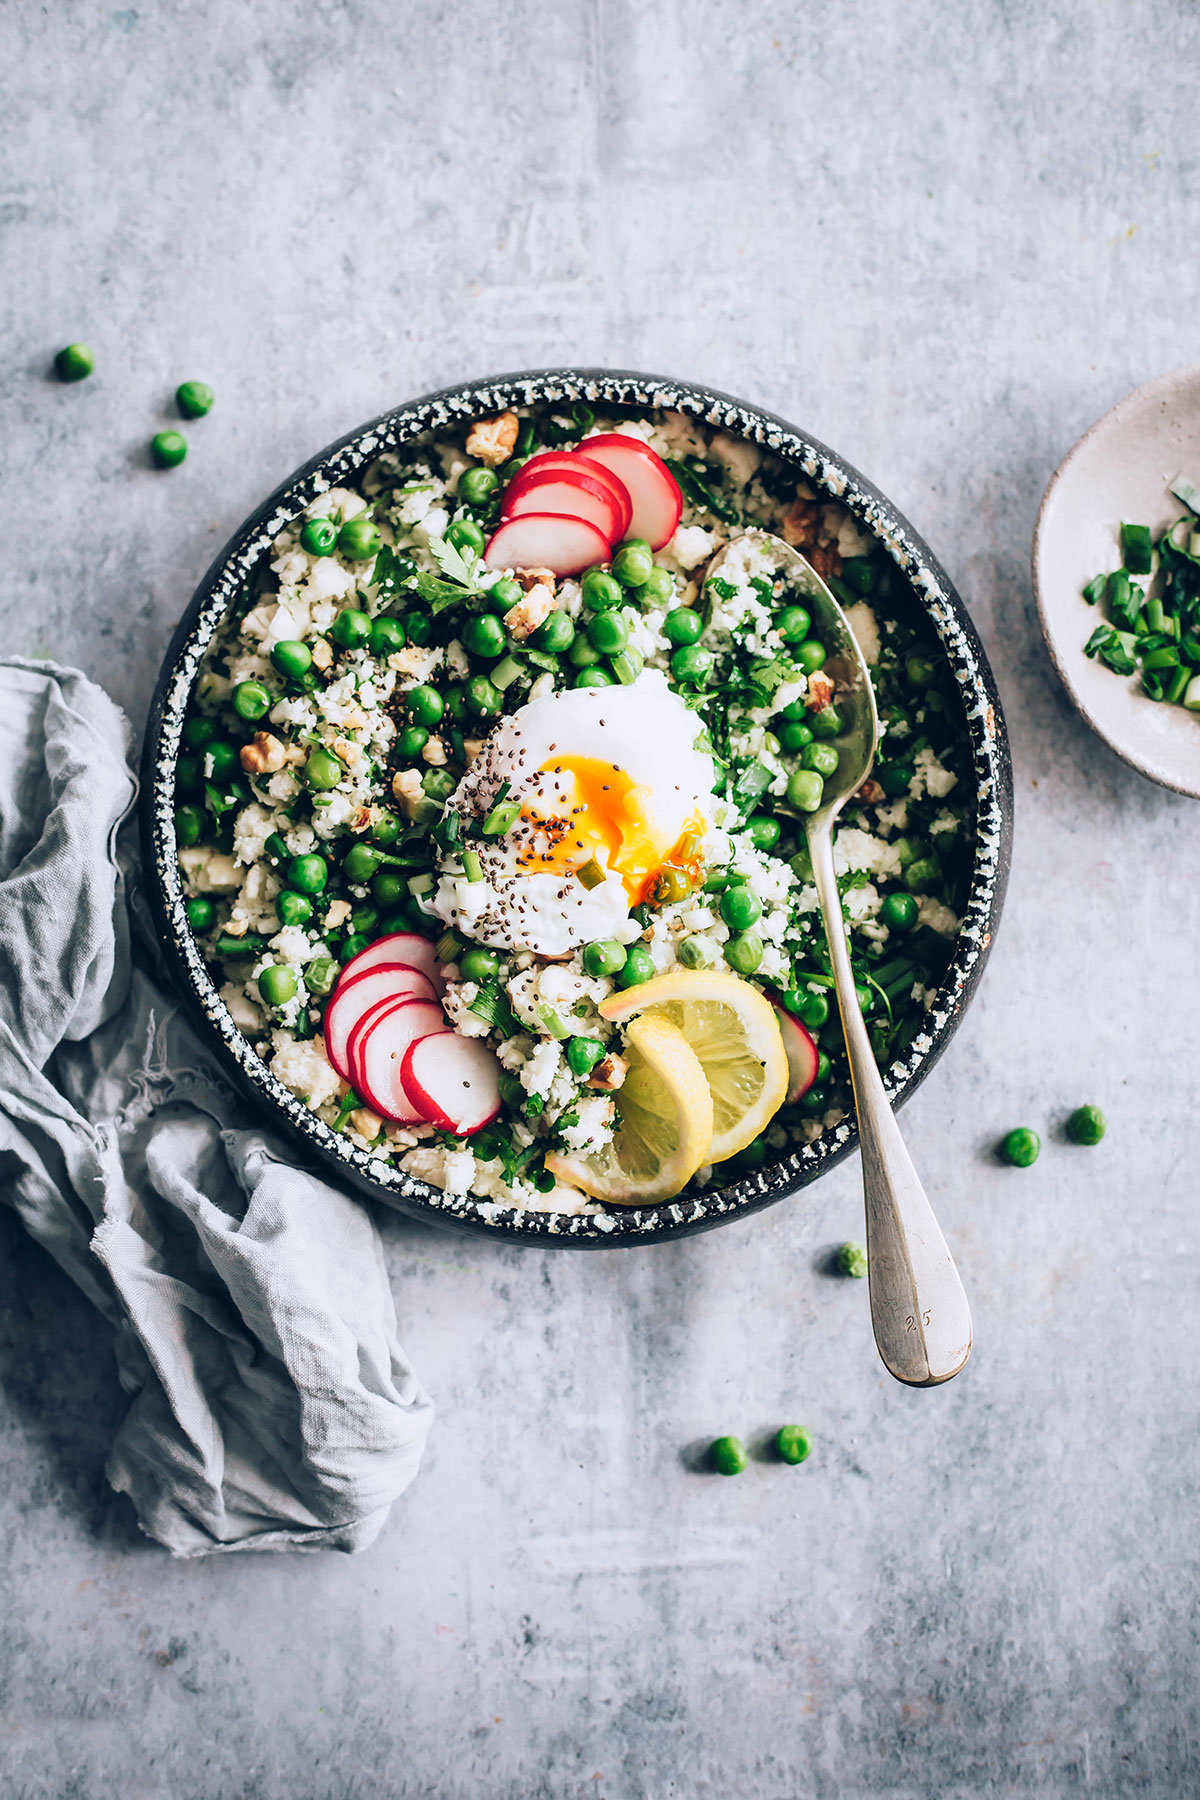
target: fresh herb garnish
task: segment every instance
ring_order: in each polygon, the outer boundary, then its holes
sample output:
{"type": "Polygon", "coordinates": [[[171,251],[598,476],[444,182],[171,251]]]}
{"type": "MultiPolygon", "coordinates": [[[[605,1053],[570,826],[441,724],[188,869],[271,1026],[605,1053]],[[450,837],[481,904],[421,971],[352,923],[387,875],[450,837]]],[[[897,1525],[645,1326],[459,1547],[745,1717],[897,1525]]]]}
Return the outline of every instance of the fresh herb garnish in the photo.
{"type": "Polygon", "coordinates": [[[740,523],[740,513],[718,492],[709,466],[697,458],[683,459],[664,459],[685,497],[692,504],[727,523],[740,523]]]}

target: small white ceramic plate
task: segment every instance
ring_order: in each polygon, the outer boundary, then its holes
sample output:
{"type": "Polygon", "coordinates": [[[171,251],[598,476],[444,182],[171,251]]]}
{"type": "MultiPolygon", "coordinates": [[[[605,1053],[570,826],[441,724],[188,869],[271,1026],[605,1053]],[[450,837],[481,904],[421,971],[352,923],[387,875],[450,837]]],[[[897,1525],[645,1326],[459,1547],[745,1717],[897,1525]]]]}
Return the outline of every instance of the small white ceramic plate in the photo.
{"type": "Polygon", "coordinates": [[[1090,428],[1062,461],[1042,499],[1033,544],[1033,581],[1042,627],[1052,660],[1070,696],[1087,722],[1125,761],[1157,783],[1200,799],[1200,717],[1178,706],[1154,702],[1141,691],[1138,677],[1123,677],[1084,655],[1084,645],[1103,614],[1083,599],[1081,589],[1094,575],[1121,567],[1120,522],[1149,524],[1155,536],[1186,510],[1168,489],[1180,473],[1200,487],[1200,366],[1170,372],[1133,392],[1090,428]]]}

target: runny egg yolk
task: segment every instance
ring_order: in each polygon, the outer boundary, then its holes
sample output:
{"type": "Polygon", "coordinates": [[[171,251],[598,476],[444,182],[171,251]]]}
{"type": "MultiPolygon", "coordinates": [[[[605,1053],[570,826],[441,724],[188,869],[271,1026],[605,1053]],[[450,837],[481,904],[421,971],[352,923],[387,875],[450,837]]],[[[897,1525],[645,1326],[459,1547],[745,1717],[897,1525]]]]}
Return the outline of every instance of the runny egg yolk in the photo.
{"type": "Polygon", "coordinates": [[[640,904],[651,895],[665,864],[680,864],[704,834],[704,821],[692,817],[679,837],[668,843],[656,824],[653,791],[613,763],[590,757],[560,757],[542,767],[540,774],[571,777],[574,791],[566,812],[543,814],[526,807],[522,818],[529,831],[518,855],[518,866],[526,873],[573,874],[594,859],[602,869],[619,873],[632,906],[640,904]]]}

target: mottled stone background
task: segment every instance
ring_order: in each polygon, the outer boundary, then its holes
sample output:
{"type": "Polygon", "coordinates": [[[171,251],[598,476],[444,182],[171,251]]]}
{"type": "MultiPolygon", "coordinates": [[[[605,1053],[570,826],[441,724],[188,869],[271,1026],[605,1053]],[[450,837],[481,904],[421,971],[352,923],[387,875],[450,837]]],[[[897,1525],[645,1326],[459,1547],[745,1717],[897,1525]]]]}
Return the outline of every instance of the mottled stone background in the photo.
{"type": "Polygon", "coordinates": [[[441,1406],[425,1470],[362,1558],[241,1557],[179,1567],[141,1540],[101,1470],[121,1404],[104,1328],[0,1210],[0,1786],[6,1799],[125,1796],[138,1800],[566,1800],[1185,1795],[1198,1792],[1196,942],[1200,812],[1124,769],[1072,715],[1042,653],[1028,586],[1029,541],[1039,492],[1072,439],[1131,385],[1200,356],[1196,75],[1200,25],[1194,0],[902,0],[388,4],[386,0],[218,0],[123,7],[66,2],[2,10],[4,648],[79,663],[141,720],[170,629],[217,548],[255,502],[308,453],[395,401],[474,374],[575,360],[665,371],[718,385],[790,416],[850,457],[913,518],[962,587],[1001,679],[1017,760],[1017,847],[1007,912],[981,996],[904,1122],[960,1256],[977,1315],[975,1358],[947,1390],[902,1392],[875,1362],[864,1288],[821,1273],[828,1247],[858,1228],[855,1166],[752,1222],[665,1249],[583,1255],[514,1252],[389,1220],[385,1228],[406,1344],[441,1406]],[[756,1460],[737,1482],[693,1473],[692,1446],[722,1430],[757,1439],[784,1419],[810,1424],[817,1449],[798,1471],[756,1460]],[[219,396],[178,472],[153,473],[144,450],[184,377],[209,380],[219,396]],[[1043,1157],[1028,1173],[997,1167],[988,1147],[1018,1121],[1042,1130],[1043,1157]],[[74,389],[47,379],[53,349],[80,336],[97,348],[97,375],[74,389]],[[1107,1109],[1111,1132],[1096,1152],[1065,1145],[1060,1120],[1084,1099],[1107,1109]]]}

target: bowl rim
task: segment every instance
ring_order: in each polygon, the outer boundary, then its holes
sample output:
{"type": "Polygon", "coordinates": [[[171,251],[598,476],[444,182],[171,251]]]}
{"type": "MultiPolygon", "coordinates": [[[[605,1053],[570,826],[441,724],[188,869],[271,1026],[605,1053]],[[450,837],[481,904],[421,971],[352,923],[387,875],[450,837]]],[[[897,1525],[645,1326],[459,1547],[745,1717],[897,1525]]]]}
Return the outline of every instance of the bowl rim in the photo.
{"type": "MultiPolygon", "coordinates": [[[[1090,425],[1066,452],[1049,480],[1039,504],[1031,547],[1032,583],[1041,632],[1053,666],[1074,707],[1086,723],[1124,764],[1158,785],[1189,798],[1200,798],[1200,781],[1181,779],[1118,739],[1098,717],[1075,679],[1076,656],[1060,653],[1060,638],[1053,622],[1043,577],[1044,545],[1048,538],[1048,525],[1061,487],[1077,461],[1096,441],[1121,424],[1125,418],[1168,399],[1182,387],[1200,385],[1200,362],[1164,372],[1127,393],[1090,425]]],[[[1140,703],[1152,708],[1156,703],[1146,695],[1135,695],[1140,703]]]]}
{"type": "Polygon", "coordinates": [[[799,427],[723,392],[669,377],[622,370],[562,367],[512,373],[454,384],[387,411],[319,452],[283,481],[235,531],[199,584],[169,644],[152,702],[143,748],[140,812],[144,883],[161,949],[194,1023],[225,1073],[309,1158],[371,1196],[430,1223],[483,1234],[507,1243],[609,1248],[661,1242],[744,1218],[795,1193],[852,1152],[858,1141],[852,1115],[824,1136],[737,1182],[686,1200],[586,1214],[528,1211],[447,1193],[374,1159],[331,1130],[276,1078],[233,1022],[186,922],[174,830],[174,771],[187,707],[208,643],[278,532],[321,493],[350,479],[382,452],[512,405],[594,403],[679,411],[791,461],[814,485],[847,507],[905,574],[940,641],[962,697],[971,746],[977,805],[976,847],[969,897],[951,960],[922,1032],[884,1074],[886,1090],[897,1106],[913,1092],[943,1053],[982,974],[1002,907],[1010,860],[1013,800],[1011,758],[998,689],[973,623],[943,568],[911,525],[854,467],[799,427]]]}

